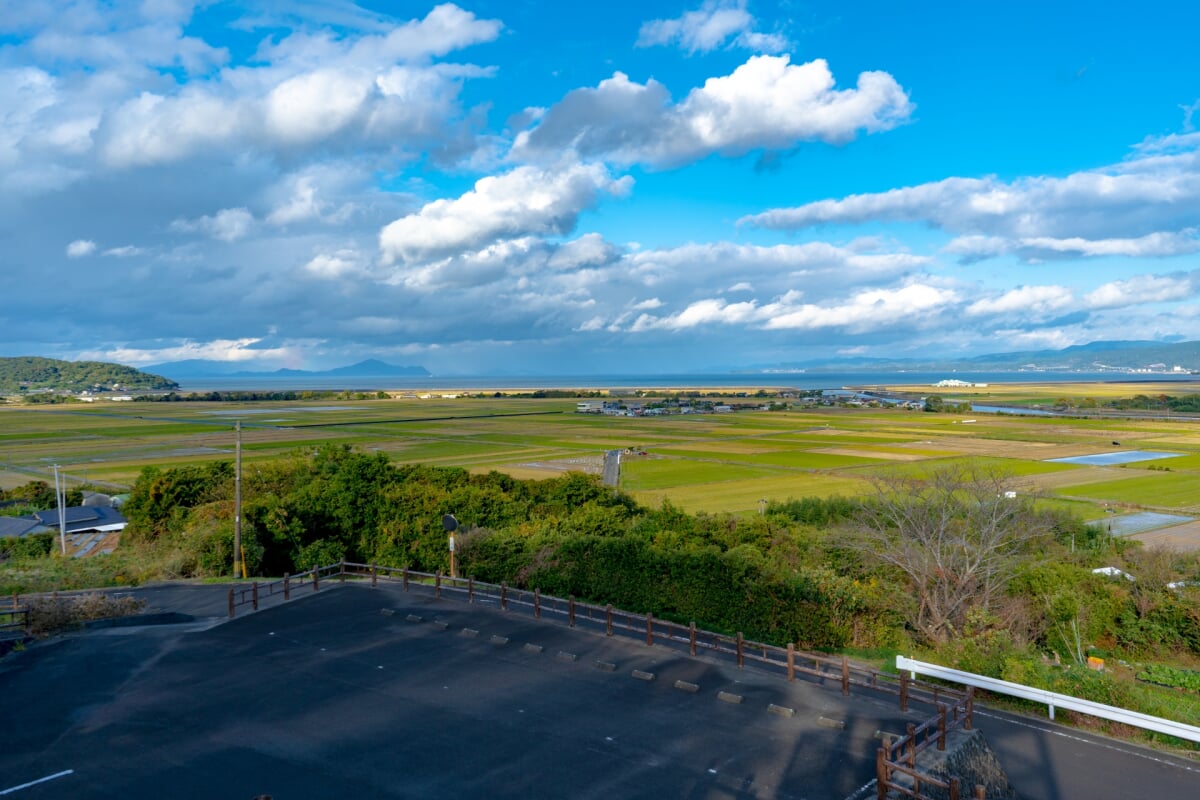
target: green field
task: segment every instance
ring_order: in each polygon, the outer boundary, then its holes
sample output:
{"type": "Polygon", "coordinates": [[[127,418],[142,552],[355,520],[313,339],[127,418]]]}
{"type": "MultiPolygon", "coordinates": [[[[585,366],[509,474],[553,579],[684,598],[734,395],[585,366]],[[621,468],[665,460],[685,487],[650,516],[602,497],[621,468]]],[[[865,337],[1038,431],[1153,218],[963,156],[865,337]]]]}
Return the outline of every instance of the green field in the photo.
{"type": "MultiPolygon", "coordinates": [[[[551,477],[569,469],[597,470],[605,451],[630,448],[634,454],[623,458],[622,488],[653,506],[666,499],[689,511],[754,513],[762,500],[862,493],[871,477],[886,473],[918,473],[929,467],[966,459],[1000,466],[1021,481],[1032,481],[1047,503],[1060,503],[1090,518],[1102,517],[1104,506],[1200,512],[1200,427],[1191,420],[1041,418],[982,414],[929,414],[905,410],[828,408],[631,418],[575,414],[575,400],[504,397],[438,397],[247,403],[126,403],[92,407],[0,406],[0,485],[12,486],[34,479],[51,480],[51,465],[58,464],[73,480],[128,487],[144,466],[174,466],[214,459],[232,460],[235,446],[234,420],[242,421],[242,447],[248,461],[269,460],[332,442],[387,454],[394,461],[505,471],[519,477],[551,477]],[[1096,470],[1048,460],[1116,449],[1155,449],[1181,453],[1175,458],[1096,470]]],[[[977,401],[1048,403],[1077,387],[992,387],[973,396],[977,401]]],[[[1141,392],[1143,387],[1090,386],[1077,390],[1098,397],[1141,392]]]]}

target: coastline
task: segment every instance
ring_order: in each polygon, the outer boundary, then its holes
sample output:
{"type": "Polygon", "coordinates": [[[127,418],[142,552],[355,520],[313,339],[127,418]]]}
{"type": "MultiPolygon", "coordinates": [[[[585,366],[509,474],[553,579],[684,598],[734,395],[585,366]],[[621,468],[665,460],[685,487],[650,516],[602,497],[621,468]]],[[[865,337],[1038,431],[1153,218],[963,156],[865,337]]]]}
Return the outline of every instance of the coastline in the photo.
{"type": "Polygon", "coordinates": [[[729,373],[658,375],[522,376],[340,377],[336,378],[293,376],[176,378],[179,393],[250,391],[385,391],[392,395],[427,392],[469,394],[488,393],[516,394],[542,391],[609,392],[660,391],[665,392],[791,390],[840,389],[887,389],[892,391],[953,392],[994,389],[999,386],[1022,387],[1075,384],[1200,386],[1200,376],[1168,373],[1153,374],[1058,372],[976,372],[924,371],[920,372],[873,372],[729,373]],[[981,386],[938,387],[934,384],[950,377],[981,386]]]}

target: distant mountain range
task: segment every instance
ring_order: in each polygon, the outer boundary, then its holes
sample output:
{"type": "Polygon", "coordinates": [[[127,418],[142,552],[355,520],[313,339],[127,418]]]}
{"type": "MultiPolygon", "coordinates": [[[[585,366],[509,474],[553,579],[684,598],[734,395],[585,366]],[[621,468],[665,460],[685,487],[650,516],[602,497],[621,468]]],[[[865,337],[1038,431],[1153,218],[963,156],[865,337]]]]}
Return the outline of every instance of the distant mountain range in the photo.
{"type": "Polygon", "coordinates": [[[1098,341],[1057,350],[1025,351],[989,354],[959,359],[938,358],[906,359],[842,357],[756,366],[752,368],[755,372],[797,370],[812,372],[829,371],[981,371],[1030,371],[1085,372],[1110,371],[1119,373],[1154,372],[1168,372],[1177,367],[1186,372],[1200,372],[1200,341],[1165,342],[1159,341],[1098,341]]]}
{"type": "Polygon", "coordinates": [[[398,366],[374,359],[365,360],[352,365],[327,370],[315,371],[283,368],[271,371],[248,371],[235,369],[236,365],[225,362],[197,359],[158,364],[147,368],[178,381],[205,378],[315,377],[342,377],[351,378],[374,377],[428,377],[432,375],[422,366],[398,366]]]}

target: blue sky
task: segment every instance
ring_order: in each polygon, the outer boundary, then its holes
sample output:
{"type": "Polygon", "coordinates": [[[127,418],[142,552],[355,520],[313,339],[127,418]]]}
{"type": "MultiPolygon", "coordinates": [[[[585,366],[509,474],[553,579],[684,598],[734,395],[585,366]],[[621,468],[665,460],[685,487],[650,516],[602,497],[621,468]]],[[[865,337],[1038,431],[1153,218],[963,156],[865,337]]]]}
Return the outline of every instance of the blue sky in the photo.
{"type": "Polygon", "coordinates": [[[415,2],[41,2],[4,4],[0,32],[0,354],[104,359],[140,366],[192,358],[223,360],[242,368],[326,368],[373,357],[449,375],[666,373],[776,365],[838,355],[905,357],[1056,348],[1100,339],[1200,339],[1200,49],[1193,46],[1200,14],[1191,4],[1033,3],[756,2],[752,0],[582,3],[494,0],[439,5],[415,2]]]}

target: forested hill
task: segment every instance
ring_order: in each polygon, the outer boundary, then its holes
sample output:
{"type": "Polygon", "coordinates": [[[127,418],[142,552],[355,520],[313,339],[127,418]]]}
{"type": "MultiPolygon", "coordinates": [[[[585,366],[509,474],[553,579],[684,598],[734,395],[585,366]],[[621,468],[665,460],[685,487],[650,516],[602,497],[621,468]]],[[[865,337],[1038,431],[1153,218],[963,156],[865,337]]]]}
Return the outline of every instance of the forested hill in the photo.
{"type": "Polygon", "coordinates": [[[17,393],[40,389],[68,391],[99,390],[112,390],[116,391],[158,389],[164,390],[177,389],[179,384],[161,376],[143,372],[124,365],[94,361],[68,361],[37,357],[0,357],[0,393],[17,393]]]}

